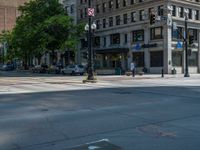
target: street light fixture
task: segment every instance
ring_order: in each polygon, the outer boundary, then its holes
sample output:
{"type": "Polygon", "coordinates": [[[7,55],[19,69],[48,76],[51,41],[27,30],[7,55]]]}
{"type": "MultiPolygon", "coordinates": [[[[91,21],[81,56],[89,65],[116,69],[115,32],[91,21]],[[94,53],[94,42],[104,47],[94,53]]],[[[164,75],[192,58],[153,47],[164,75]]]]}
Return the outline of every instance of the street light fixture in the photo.
{"type": "Polygon", "coordinates": [[[92,35],[94,31],[94,29],[95,31],[97,27],[95,23],[90,24],[92,25],[86,24],[85,27],[85,31],[89,32],[88,33],[88,41],[87,39],[88,43],[88,75],[87,79],[88,81],[95,80],[94,75],[93,61],[93,57],[94,53],[93,55],[92,44],[92,35]]]}

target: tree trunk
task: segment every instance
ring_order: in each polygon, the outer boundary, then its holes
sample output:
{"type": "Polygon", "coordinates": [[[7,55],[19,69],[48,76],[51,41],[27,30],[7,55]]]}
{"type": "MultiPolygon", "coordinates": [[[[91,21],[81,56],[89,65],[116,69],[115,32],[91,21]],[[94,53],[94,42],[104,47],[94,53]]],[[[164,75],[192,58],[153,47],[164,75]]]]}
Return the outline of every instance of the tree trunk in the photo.
{"type": "Polygon", "coordinates": [[[55,52],[56,51],[52,50],[52,64],[55,64],[55,52]]]}
{"type": "Polygon", "coordinates": [[[70,51],[69,47],[67,51],[68,57],[68,66],[70,63],[70,51]]]}

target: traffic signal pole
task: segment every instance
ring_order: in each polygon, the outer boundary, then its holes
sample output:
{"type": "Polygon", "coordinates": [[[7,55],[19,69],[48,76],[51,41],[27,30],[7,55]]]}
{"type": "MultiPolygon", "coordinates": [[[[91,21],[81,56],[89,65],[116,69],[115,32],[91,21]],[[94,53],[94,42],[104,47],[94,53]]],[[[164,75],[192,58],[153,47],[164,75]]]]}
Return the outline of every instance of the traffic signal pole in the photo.
{"type": "MultiPolygon", "coordinates": [[[[187,23],[188,17],[186,13],[185,16],[185,35],[182,35],[178,29],[176,29],[178,33],[181,37],[182,39],[183,37],[185,48],[185,68],[183,69],[185,69],[184,73],[184,77],[190,77],[189,73],[188,56],[189,53],[188,48],[188,44],[192,45],[190,44],[192,44],[194,39],[192,38],[194,37],[190,37],[188,40],[188,21],[187,23]],[[188,42],[189,39],[189,44],[188,42]]],[[[174,29],[174,26],[173,27],[174,29]]]]}
{"type": "Polygon", "coordinates": [[[185,72],[184,77],[190,77],[188,69],[188,25],[187,21],[188,19],[186,14],[185,16],[185,36],[184,40],[185,44],[185,72]]]}

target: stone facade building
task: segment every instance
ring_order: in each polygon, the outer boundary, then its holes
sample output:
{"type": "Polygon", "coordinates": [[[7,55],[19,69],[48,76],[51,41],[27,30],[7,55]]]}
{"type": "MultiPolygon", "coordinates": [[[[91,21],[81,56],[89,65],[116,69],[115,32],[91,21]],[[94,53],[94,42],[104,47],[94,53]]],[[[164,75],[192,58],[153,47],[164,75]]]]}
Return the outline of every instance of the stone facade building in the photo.
{"type": "MultiPolygon", "coordinates": [[[[188,15],[188,31],[189,35],[188,38],[194,38],[194,43],[189,46],[189,54],[188,58],[189,62],[189,73],[196,73],[200,71],[200,0],[93,0],[92,4],[95,9],[95,16],[92,20],[96,23],[97,28],[94,32],[93,42],[95,53],[95,58],[96,68],[108,70],[113,72],[116,67],[120,67],[124,70],[129,70],[131,61],[135,61],[137,68],[137,72],[145,68],[150,73],[161,73],[162,67],[165,73],[170,73],[174,67],[178,73],[183,73],[185,66],[185,54],[184,45],[182,37],[184,37],[185,18],[186,12],[188,15]],[[155,23],[150,24],[150,15],[155,13],[156,19],[155,23]],[[177,25],[178,29],[173,31],[172,25],[174,21],[177,25]]],[[[78,22],[87,22],[87,0],[79,0],[78,5],[78,22]]],[[[82,54],[87,51],[87,43],[84,38],[81,41],[81,45],[80,49],[82,54]]],[[[87,61],[82,56],[80,58],[81,62],[87,61]]]]}
{"type": "Polygon", "coordinates": [[[0,3],[0,32],[4,30],[9,30],[13,28],[15,24],[17,16],[19,16],[18,7],[19,6],[23,4],[27,1],[29,0],[1,0],[0,3]]]}

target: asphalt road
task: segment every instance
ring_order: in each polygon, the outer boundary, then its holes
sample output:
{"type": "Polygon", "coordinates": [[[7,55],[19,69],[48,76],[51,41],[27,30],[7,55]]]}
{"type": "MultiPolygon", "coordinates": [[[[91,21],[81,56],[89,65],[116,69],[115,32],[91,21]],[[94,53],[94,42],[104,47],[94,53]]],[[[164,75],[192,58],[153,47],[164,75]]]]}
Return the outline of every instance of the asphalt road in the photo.
{"type": "Polygon", "coordinates": [[[82,77],[62,77],[23,75],[12,76],[12,73],[7,76],[6,73],[0,73],[0,150],[64,150],[73,146],[103,139],[109,139],[112,143],[121,147],[125,150],[199,150],[200,144],[200,81],[199,74],[190,78],[173,77],[169,76],[163,79],[158,76],[153,76],[137,77],[133,79],[130,77],[99,77],[99,82],[95,84],[81,84],[82,77]]]}

